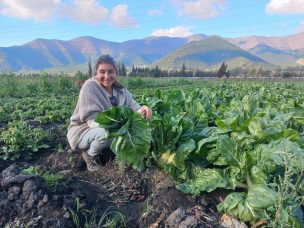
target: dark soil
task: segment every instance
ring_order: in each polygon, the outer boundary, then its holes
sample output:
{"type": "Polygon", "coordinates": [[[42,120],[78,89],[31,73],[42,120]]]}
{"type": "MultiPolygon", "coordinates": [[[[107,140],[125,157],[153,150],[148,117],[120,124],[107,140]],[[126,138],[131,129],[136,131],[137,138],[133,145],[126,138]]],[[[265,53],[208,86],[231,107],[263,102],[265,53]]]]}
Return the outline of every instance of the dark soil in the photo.
{"type": "Polygon", "coordinates": [[[106,152],[110,157],[102,159],[103,167],[102,172],[88,172],[79,152],[72,152],[59,135],[60,143],[65,149],[58,150],[52,147],[35,155],[31,161],[19,161],[14,163],[0,160],[0,180],[1,184],[0,195],[0,227],[106,227],[219,227],[220,216],[216,211],[216,206],[219,202],[220,194],[214,195],[207,194],[200,196],[189,196],[175,189],[175,182],[163,172],[155,169],[149,169],[142,173],[136,171],[126,164],[118,163],[113,157],[110,150],[106,152]],[[30,166],[38,166],[42,170],[64,177],[51,187],[47,187],[45,179],[38,175],[28,175],[21,170],[30,166]]]}

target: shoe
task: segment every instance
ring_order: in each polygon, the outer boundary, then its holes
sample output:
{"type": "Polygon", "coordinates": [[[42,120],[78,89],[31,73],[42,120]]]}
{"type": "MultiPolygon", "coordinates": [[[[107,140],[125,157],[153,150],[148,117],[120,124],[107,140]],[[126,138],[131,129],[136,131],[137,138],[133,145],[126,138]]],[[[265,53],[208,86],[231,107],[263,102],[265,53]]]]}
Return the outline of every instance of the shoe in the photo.
{"type": "Polygon", "coordinates": [[[88,171],[92,171],[90,172],[96,171],[100,171],[102,167],[99,163],[98,165],[97,158],[97,156],[93,157],[91,156],[86,152],[82,152],[82,157],[86,163],[88,171]]]}

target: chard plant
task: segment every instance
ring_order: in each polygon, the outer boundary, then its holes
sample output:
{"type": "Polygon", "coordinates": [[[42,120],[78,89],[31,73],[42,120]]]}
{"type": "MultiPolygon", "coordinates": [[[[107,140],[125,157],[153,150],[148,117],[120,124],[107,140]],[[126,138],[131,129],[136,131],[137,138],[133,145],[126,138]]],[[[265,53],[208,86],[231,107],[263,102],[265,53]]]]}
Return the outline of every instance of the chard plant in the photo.
{"type": "MultiPolygon", "coordinates": [[[[142,102],[153,108],[153,116],[149,124],[142,124],[140,128],[134,127],[132,131],[128,130],[133,117],[132,111],[125,107],[117,107],[104,113],[100,113],[95,120],[103,127],[110,130],[110,138],[114,139],[112,149],[118,158],[133,164],[139,170],[154,165],[165,171],[173,178],[179,182],[176,188],[188,194],[199,195],[203,192],[211,192],[217,189],[239,190],[228,195],[218,207],[219,211],[229,213],[241,220],[253,225],[260,221],[267,221],[267,226],[279,226],[284,227],[303,225],[303,212],[300,205],[303,205],[303,182],[304,146],[303,142],[304,110],[304,94],[299,95],[289,89],[290,93],[280,92],[287,90],[283,85],[277,84],[266,88],[259,84],[251,86],[249,92],[246,84],[237,84],[237,88],[232,84],[224,84],[201,90],[193,90],[187,93],[178,89],[165,94],[158,90],[153,97],[144,96],[142,102]],[[142,143],[140,147],[129,147],[135,145],[133,141],[142,143]],[[145,137],[144,131],[150,132],[149,137],[145,137]]],[[[138,116],[141,121],[145,121],[142,117],[138,116]]]]}

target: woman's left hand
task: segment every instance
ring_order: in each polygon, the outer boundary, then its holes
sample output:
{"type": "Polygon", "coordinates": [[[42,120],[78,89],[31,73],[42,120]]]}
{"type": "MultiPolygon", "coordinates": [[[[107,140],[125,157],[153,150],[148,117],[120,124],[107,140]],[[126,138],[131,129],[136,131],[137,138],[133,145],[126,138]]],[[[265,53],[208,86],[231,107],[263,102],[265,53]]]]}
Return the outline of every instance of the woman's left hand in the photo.
{"type": "Polygon", "coordinates": [[[150,120],[152,115],[152,111],[151,108],[150,108],[147,106],[143,105],[137,112],[144,116],[147,120],[150,120]]]}

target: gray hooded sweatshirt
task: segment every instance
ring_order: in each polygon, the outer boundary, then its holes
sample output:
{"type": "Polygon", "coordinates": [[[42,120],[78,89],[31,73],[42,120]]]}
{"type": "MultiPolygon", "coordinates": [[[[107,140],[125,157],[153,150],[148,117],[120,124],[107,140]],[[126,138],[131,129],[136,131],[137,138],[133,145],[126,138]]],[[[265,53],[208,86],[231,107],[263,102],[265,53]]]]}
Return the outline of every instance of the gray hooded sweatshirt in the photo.
{"type": "MultiPolygon", "coordinates": [[[[85,82],[82,87],[80,92],[75,110],[70,119],[71,121],[68,130],[67,137],[70,145],[73,150],[75,150],[78,144],[84,135],[90,128],[88,125],[87,121],[91,120],[95,120],[97,114],[106,110],[112,107],[112,105],[109,99],[111,95],[107,92],[103,86],[102,87],[96,78],[94,77],[85,82]]],[[[137,111],[140,107],[140,106],[132,97],[131,93],[125,88],[118,88],[115,86],[113,86],[113,94],[117,98],[118,106],[126,106],[130,107],[133,111],[137,111]]]]}

